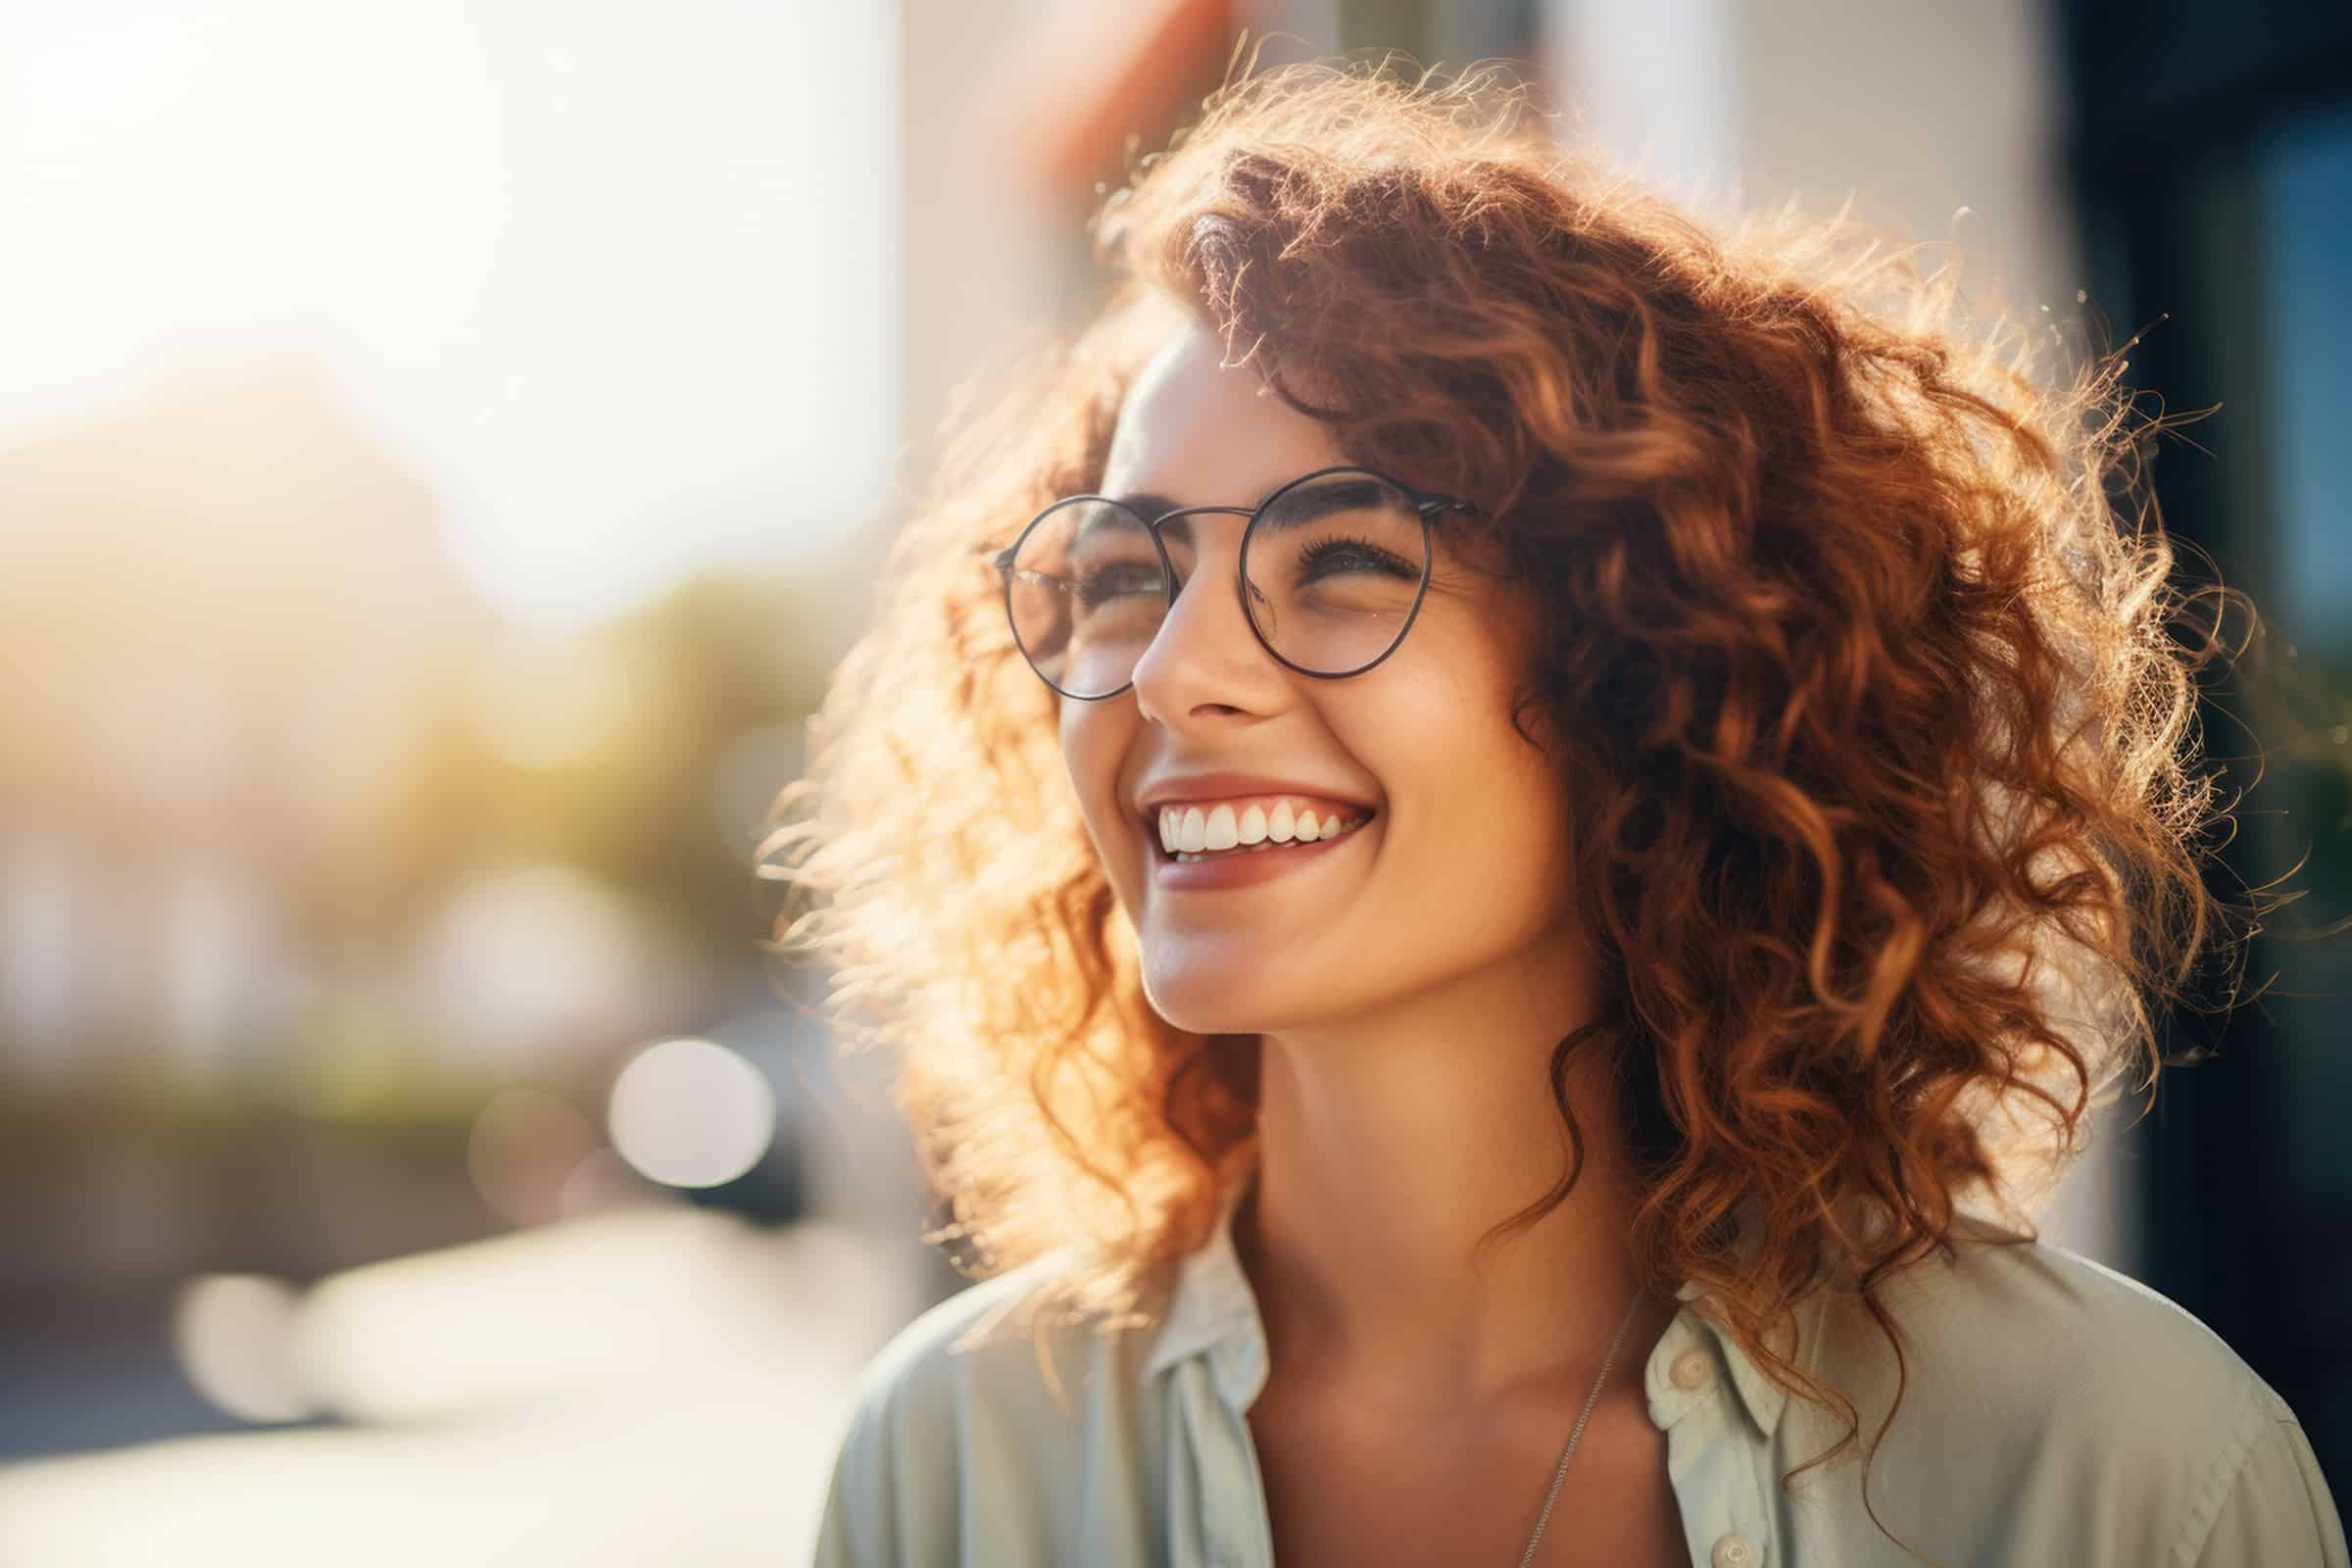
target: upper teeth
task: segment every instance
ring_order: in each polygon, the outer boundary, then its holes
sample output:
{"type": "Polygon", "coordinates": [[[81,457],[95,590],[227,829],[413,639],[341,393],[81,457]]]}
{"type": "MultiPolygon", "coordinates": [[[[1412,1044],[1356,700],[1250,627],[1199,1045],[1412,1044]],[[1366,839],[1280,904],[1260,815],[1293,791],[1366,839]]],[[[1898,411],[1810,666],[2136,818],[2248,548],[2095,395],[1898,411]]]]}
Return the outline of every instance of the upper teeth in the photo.
{"type": "Polygon", "coordinates": [[[1163,849],[1170,854],[1224,850],[1262,843],[1309,842],[1332,837],[1356,824],[1334,811],[1325,811],[1309,803],[1283,799],[1266,803],[1219,804],[1207,808],[1165,806],[1158,812],[1158,830],[1163,849]]]}

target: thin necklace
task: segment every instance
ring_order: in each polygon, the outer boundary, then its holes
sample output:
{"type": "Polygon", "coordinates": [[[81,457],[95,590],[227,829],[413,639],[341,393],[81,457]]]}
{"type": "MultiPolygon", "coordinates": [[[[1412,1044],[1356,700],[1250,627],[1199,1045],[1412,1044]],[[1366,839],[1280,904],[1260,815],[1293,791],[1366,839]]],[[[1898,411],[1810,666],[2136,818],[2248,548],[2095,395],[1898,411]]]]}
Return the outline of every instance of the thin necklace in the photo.
{"type": "Polygon", "coordinates": [[[1529,1568],[1549,1516],[1571,1459],[1602,1387],[1612,1366],[1622,1341],[1642,1299],[1638,1291],[1610,1346],[1594,1383],[1560,1457],[1538,1522],[1520,1560],[1520,1568],[1529,1568]]]}

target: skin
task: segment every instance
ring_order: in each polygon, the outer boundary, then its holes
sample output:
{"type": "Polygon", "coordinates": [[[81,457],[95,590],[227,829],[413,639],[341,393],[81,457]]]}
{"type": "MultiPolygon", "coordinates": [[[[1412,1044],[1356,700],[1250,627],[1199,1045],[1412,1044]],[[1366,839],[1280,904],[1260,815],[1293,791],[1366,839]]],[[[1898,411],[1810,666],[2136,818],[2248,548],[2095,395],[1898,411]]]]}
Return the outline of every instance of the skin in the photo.
{"type": "MultiPolygon", "coordinates": [[[[1551,1047],[1592,1014],[1593,966],[1572,914],[1571,812],[1551,761],[1511,728],[1511,696],[1525,664],[1532,618],[1506,586],[1441,554],[1419,617],[1396,656],[1348,680],[1315,680],[1278,664],[1252,636],[1233,590],[1243,516],[1199,516],[1200,563],[1121,697],[1060,704],[1060,740],[1088,828],[1138,941],[1148,998],[1172,1024],[1200,1033],[1257,1033],[1263,1038],[1260,1178],[1236,1219],[1236,1242],[1260,1301],[1275,1370],[1253,1412],[1283,1537],[1321,1551],[1371,1517],[1358,1498],[1345,1521],[1317,1519],[1314,1484],[1285,1487],[1285,1452],[1316,1453],[1328,1495],[1343,1426],[1360,1446],[1363,1472],[1390,1477],[1394,1528],[1409,1537],[1412,1476],[1434,1489],[1424,1500],[1458,1532],[1463,1496],[1494,1498],[1494,1533],[1514,1550],[1637,1287],[1623,1233],[1630,1202],[1604,1097],[1592,1083],[1572,1084],[1588,1160],[1574,1195],[1532,1230],[1480,1257],[1481,1233],[1542,1195],[1566,1168],[1570,1146],[1544,1085],[1551,1047]],[[1148,780],[1205,769],[1238,769],[1337,789],[1378,809],[1355,839],[1284,876],[1250,888],[1184,892],[1155,886],[1150,830],[1133,806],[1148,780]]],[[[1124,402],[1101,489],[1107,495],[1159,493],[1178,505],[1249,505],[1298,473],[1349,461],[1323,426],[1265,392],[1255,364],[1225,365],[1222,340],[1198,325],[1169,342],[1124,402]]],[[[1644,1298],[1575,1462],[1562,1506],[1586,1484],[1650,1490],[1642,1529],[1674,1528],[1659,1437],[1646,1421],[1640,1371],[1677,1303],[1644,1298]]]]}

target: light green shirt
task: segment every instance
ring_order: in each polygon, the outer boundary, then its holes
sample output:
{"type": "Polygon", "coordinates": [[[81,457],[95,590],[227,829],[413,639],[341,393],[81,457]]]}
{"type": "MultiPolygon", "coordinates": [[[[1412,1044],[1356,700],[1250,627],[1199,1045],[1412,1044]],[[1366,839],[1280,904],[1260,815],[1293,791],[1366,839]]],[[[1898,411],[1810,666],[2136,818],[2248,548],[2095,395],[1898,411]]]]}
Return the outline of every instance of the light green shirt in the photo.
{"type": "MultiPolygon", "coordinates": [[[[1870,1472],[1870,1501],[1888,1529],[1945,1568],[2348,1568],[2345,1530],[2295,1414],[2227,1345],[2184,1309],[2129,1278],[2057,1247],[1961,1241],[1953,1264],[1934,1256],[1888,1283],[1884,1298],[1905,1331],[1909,1385],[1870,1472]]],[[[961,1291],[904,1329],[865,1369],[836,1463],[816,1548],[816,1565],[1167,1565],[1171,1568],[1271,1568],[1273,1540],[1247,1413],[1268,1376],[1263,1323],[1230,1235],[1237,1190],[1210,1244],[1184,1260],[1158,1326],[1106,1339],[1083,1325],[1045,1329],[1068,1408],[1049,1391],[1029,1333],[994,1333],[1010,1307],[1068,1259],[1060,1252],[961,1291]]],[[[1815,1467],[1786,1492],[1776,1478],[1827,1447],[1844,1425],[1769,1385],[1734,1342],[1693,1310],[1686,1301],[1641,1369],[1651,1420],[1668,1436],[1668,1466],[1692,1563],[1703,1568],[1839,1568],[1915,1563],[1874,1526],[1861,1501],[1859,1458],[1815,1467]]],[[[1820,1294],[1799,1308],[1799,1362],[1856,1399],[1865,1443],[1883,1420],[1895,1384],[1893,1353],[1859,1302],[1820,1294]]],[[[1545,1538],[1574,1537],[1574,1517],[1554,1514],[1545,1538]]]]}

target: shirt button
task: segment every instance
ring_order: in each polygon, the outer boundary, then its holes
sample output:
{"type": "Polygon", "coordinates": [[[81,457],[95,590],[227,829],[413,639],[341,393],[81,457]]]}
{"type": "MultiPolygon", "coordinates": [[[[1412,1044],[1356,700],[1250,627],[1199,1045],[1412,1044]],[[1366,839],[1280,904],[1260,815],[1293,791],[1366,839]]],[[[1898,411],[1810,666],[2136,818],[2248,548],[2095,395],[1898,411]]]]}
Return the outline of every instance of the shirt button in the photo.
{"type": "Polygon", "coordinates": [[[1755,1546],[1746,1539],[1738,1535],[1728,1535],[1721,1538],[1714,1544],[1710,1555],[1710,1568],[1753,1568],[1759,1559],[1755,1546]]]}
{"type": "Polygon", "coordinates": [[[1706,1387],[1714,1375],[1711,1359],[1704,1349],[1694,1348],[1686,1350],[1677,1356],[1671,1364],[1670,1375],[1672,1382],[1680,1389],[1691,1391],[1706,1387]]]}

